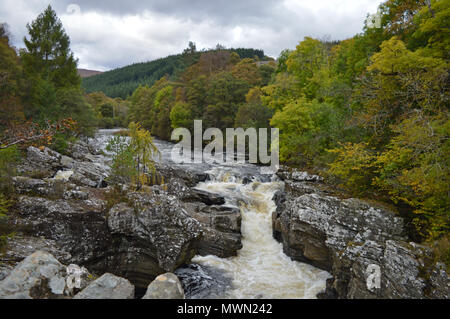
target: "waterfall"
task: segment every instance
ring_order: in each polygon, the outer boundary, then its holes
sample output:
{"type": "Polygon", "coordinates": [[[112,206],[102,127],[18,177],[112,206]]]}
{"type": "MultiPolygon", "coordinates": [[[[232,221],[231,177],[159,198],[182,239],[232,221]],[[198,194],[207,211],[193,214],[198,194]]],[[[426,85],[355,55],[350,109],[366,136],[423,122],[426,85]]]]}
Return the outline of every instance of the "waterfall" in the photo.
{"type": "Polygon", "coordinates": [[[315,298],[317,294],[325,289],[326,279],[330,277],[328,273],[309,265],[293,261],[283,253],[282,245],[275,240],[272,235],[272,213],[277,209],[272,198],[276,191],[283,188],[283,183],[278,181],[265,182],[255,181],[245,185],[239,177],[231,174],[225,170],[216,168],[208,172],[212,176],[210,181],[198,184],[197,188],[224,196],[228,205],[234,205],[240,208],[242,216],[242,222],[243,248],[239,251],[237,256],[225,259],[214,256],[196,257],[192,261],[198,264],[219,269],[232,278],[232,288],[225,292],[224,298],[315,298]]]}
{"type": "MultiPolygon", "coordinates": [[[[241,228],[243,248],[238,253],[236,257],[226,258],[221,258],[214,256],[196,256],[192,261],[203,269],[191,264],[191,269],[184,270],[192,280],[204,280],[205,287],[215,284],[221,287],[210,294],[199,294],[203,298],[292,298],[296,299],[305,298],[316,298],[317,294],[325,289],[326,279],[330,277],[328,273],[306,264],[294,261],[283,253],[282,244],[277,242],[272,236],[272,213],[276,210],[276,205],[272,199],[276,191],[283,189],[284,184],[275,177],[259,175],[259,167],[249,164],[208,165],[209,164],[184,164],[182,169],[205,172],[210,176],[209,181],[198,184],[196,188],[224,196],[226,200],[226,205],[240,208],[242,216],[242,224],[241,228]],[[231,285],[227,284],[230,277],[231,285]]],[[[116,130],[101,130],[96,137],[90,141],[91,145],[103,151],[106,156],[100,158],[102,164],[107,165],[109,158],[105,147],[111,136],[116,130]]],[[[155,143],[161,154],[161,161],[170,162],[171,149],[173,144],[155,139],[155,143]]]]}

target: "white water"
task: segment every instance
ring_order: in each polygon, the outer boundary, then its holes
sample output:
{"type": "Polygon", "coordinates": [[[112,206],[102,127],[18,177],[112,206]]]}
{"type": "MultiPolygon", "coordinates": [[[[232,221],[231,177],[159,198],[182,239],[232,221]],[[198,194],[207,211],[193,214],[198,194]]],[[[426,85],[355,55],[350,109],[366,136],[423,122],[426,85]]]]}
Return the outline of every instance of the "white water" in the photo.
{"type": "MultiPolygon", "coordinates": [[[[199,184],[197,188],[225,196],[230,205],[236,204],[233,199],[241,198],[238,203],[242,214],[242,223],[243,247],[236,257],[224,259],[213,256],[200,257],[194,257],[193,262],[223,270],[233,278],[233,289],[226,292],[225,298],[287,298],[291,299],[308,298],[316,298],[317,294],[325,289],[326,280],[330,275],[326,272],[306,264],[293,261],[283,253],[282,245],[275,240],[272,235],[272,214],[276,208],[275,204],[272,200],[274,193],[283,187],[283,183],[274,181],[266,183],[254,182],[250,184],[244,185],[234,177],[221,172],[217,175],[213,181],[199,184]]],[[[210,175],[214,175],[217,171],[210,171],[210,175]]]]}
{"type": "MultiPolygon", "coordinates": [[[[226,291],[222,298],[272,298],[305,299],[316,298],[317,294],[325,289],[326,279],[331,276],[326,272],[309,265],[292,260],[283,253],[282,244],[277,242],[272,236],[272,213],[277,209],[272,199],[276,191],[283,188],[283,182],[274,181],[262,183],[258,181],[245,185],[240,180],[242,176],[256,176],[260,170],[255,166],[251,164],[219,166],[213,167],[203,164],[188,164],[182,167],[188,170],[207,171],[213,180],[197,185],[197,188],[225,196],[228,205],[237,206],[241,209],[242,217],[242,224],[241,228],[243,248],[239,251],[237,256],[225,259],[214,256],[196,256],[192,262],[218,269],[233,279],[232,289],[226,291]]],[[[107,153],[105,147],[112,134],[118,130],[100,130],[95,139],[91,140],[91,144],[102,150],[107,156],[98,156],[100,162],[106,165],[110,158],[107,153]]],[[[170,156],[172,144],[162,141],[154,140],[162,156],[162,161],[170,161],[170,156]]]]}

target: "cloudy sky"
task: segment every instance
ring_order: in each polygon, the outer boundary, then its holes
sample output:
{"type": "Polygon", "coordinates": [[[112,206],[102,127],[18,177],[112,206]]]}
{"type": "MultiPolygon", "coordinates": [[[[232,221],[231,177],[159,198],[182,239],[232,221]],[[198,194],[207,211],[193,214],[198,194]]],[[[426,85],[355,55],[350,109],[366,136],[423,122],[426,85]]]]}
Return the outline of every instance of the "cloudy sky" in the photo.
{"type": "Polygon", "coordinates": [[[72,43],[72,49],[79,60],[79,67],[97,70],[107,70],[127,65],[136,62],[143,62],[181,52],[187,45],[189,41],[195,41],[198,49],[215,47],[217,43],[230,47],[250,47],[264,50],[266,54],[275,57],[285,48],[295,48],[296,44],[306,35],[320,38],[327,36],[333,39],[345,39],[361,31],[367,13],[375,13],[380,0],[96,0],[0,0],[0,22],[8,22],[14,43],[18,48],[24,45],[22,40],[26,33],[26,24],[34,19],[50,3],[61,19],[72,43]]]}

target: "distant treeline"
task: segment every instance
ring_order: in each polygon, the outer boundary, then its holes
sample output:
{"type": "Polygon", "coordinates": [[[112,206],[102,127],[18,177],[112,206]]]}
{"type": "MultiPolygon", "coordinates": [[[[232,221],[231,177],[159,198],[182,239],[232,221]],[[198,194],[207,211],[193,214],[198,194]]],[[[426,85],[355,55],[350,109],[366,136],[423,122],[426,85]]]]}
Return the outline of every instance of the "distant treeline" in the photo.
{"type": "MultiPolygon", "coordinates": [[[[97,92],[101,91],[111,98],[119,97],[124,99],[131,95],[139,86],[144,85],[152,86],[158,80],[167,75],[170,79],[176,79],[180,75],[189,67],[199,61],[201,54],[208,51],[196,51],[195,46],[190,50],[185,50],[184,54],[172,55],[167,57],[144,63],[137,63],[87,78],[83,79],[82,85],[85,89],[87,93],[97,92]]],[[[242,58],[256,58],[261,60],[270,59],[264,56],[264,50],[244,48],[238,48],[236,49],[226,49],[226,51],[235,52],[242,58]]],[[[223,50],[223,47],[216,48],[209,51],[223,50]]]]}

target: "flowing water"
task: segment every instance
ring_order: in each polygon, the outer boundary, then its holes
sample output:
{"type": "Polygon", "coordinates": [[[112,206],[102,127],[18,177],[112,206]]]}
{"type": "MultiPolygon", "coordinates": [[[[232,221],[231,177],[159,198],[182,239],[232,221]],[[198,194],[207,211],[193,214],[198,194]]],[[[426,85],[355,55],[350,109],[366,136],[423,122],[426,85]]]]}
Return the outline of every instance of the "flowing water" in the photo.
{"type": "MultiPolygon", "coordinates": [[[[193,264],[177,271],[187,291],[187,297],[196,298],[302,298],[315,298],[317,294],[325,289],[326,279],[330,277],[328,273],[306,264],[294,261],[283,253],[282,245],[275,240],[272,235],[272,214],[277,207],[272,199],[277,190],[282,190],[284,186],[275,176],[266,176],[260,175],[258,167],[250,164],[232,165],[185,164],[181,166],[187,170],[207,172],[210,177],[208,181],[198,184],[196,188],[221,195],[226,198],[226,205],[238,207],[241,211],[242,217],[242,224],[241,228],[243,248],[238,253],[236,257],[226,258],[221,258],[214,256],[197,256],[192,260],[193,264]],[[251,177],[251,182],[244,183],[244,177],[251,177]],[[192,281],[198,281],[194,286],[192,281]]],[[[161,161],[170,163],[170,155],[173,144],[164,141],[154,140],[161,153],[161,161]]],[[[97,136],[96,142],[102,149],[111,130],[103,130],[97,136]]]]}

